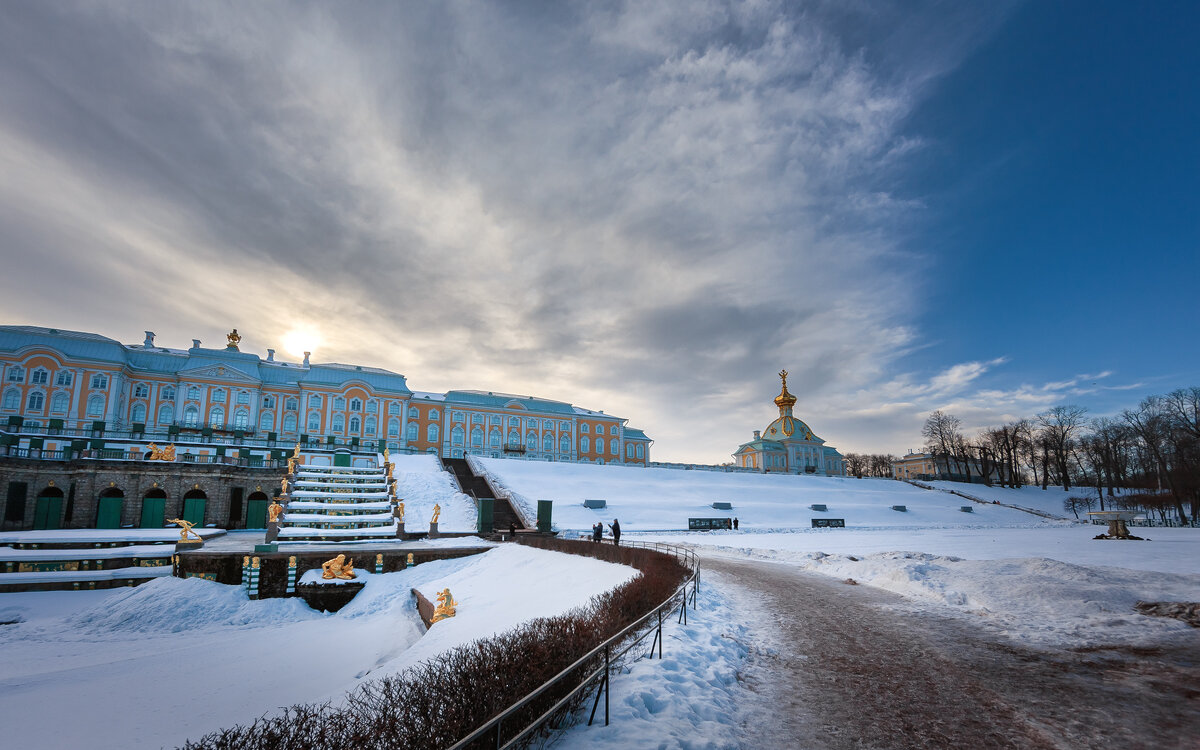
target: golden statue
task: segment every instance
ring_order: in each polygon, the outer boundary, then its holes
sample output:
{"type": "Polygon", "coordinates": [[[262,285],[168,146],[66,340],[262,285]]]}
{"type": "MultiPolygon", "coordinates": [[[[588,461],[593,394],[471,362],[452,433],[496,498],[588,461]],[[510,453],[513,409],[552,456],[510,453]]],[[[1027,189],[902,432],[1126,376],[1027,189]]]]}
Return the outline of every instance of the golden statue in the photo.
{"type": "Polygon", "coordinates": [[[154,442],[148,444],[147,449],[150,453],[149,460],[175,461],[176,456],[174,444],[169,445],[164,448],[159,448],[154,442]]]}
{"type": "Polygon", "coordinates": [[[437,594],[437,605],[433,616],[431,619],[431,624],[455,616],[457,603],[453,598],[449,589],[447,588],[437,594]]]}
{"type": "Polygon", "coordinates": [[[432,517],[431,522],[437,524],[440,516],[441,509],[440,504],[435,503],[435,505],[433,509],[433,513],[432,517]]]}
{"type": "Polygon", "coordinates": [[[390,448],[385,446],[384,452],[383,452],[385,464],[390,464],[390,448]]]}
{"type": "Polygon", "coordinates": [[[269,518],[269,522],[278,522],[285,508],[283,505],[279,503],[278,498],[274,498],[272,503],[268,508],[269,518]]]}
{"type": "Polygon", "coordinates": [[[297,461],[294,457],[290,457],[287,459],[288,473],[290,475],[294,475],[296,467],[296,461],[297,461]]]}
{"type": "Polygon", "coordinates": [[[405,505],[403,500],[400,500],[396,505],[394,512],[394,515],[399,522],[403,523],[404,519],[405,509],[405,505]]]}
{"type": "Polygon", "coordinates": [[[393,480],[393,464],[387,462],[386,467],[386,476],[388,480],[393,480]]]}
{"type": "Polygon", "coordinates": [[[281,479],[281,494],[286,495],[288,494],[289,480],[285,477],[281,479]]]}
{"type": "Polygon", "coordinates": [[[197,533],[192,530],[195,524],[185,520],[176,518],[174,519],[167,519],[167,522],[181,526],[181,534],[179,542],[185,542],[189,541],[188,536],[189,533],[195,537],[195,541],[203,541],[201,537],[197,533]]]}
{"type": "Polygon", "coordinates": [[[328,580],[337,579],[348,580],[357,578],[353,569],[353,560],[346,560],[345,554],[339,554],[337,557],[322,564],[322,578],[328,580]]]}
{"type": "Polygon", "coordinates": [[[238,333],[235,327],[227,336],[227,348],[237,350],[242,338],[238,333]]]}
{"type": "Polygon", "coordinates": [[[292,458],[299,460],[301,447],[299,441],[295,446],[292,458]]]}

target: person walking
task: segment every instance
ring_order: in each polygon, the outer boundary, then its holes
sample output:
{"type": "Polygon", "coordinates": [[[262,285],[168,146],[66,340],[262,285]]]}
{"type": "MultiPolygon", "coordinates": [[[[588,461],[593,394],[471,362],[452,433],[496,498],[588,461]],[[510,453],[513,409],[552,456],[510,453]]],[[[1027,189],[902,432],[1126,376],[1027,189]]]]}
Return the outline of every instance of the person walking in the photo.
{"type": "Polygon", "coordinates": [[[619,546],[619,540],[621,531],[618,519],[614,519],[613,523],[610,527],[613,533],[614,541],[614,546],[619,546]]]}
{"type": "Polygon", "coordinates": [[[736,516],[733,520],[733,528],[734,530],[738,530],[739,526],[739,521],[737,517],[736,516]]]}

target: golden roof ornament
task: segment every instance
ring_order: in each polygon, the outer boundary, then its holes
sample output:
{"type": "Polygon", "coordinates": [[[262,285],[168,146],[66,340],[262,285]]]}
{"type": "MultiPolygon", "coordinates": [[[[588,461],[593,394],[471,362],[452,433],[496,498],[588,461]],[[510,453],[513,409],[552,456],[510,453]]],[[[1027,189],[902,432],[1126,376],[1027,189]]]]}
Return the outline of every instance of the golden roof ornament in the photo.
{"type": "Polygon", "coordinates": [[[785,414],[784,409],[790,411],[797,401],[797,398],[788,392],[787,385],[787,379],[788,371],[785,369],[780,371],[779,376],[781,377],[782,385],[780,395],[775,398],[774,402],[781,411],[781,415],[785,414]]]}
{"type": "Polygon", "coordinates": [[[227,336],[227,349],[237,350],[242,338],[238,333],[235,327],[227,336]]]}

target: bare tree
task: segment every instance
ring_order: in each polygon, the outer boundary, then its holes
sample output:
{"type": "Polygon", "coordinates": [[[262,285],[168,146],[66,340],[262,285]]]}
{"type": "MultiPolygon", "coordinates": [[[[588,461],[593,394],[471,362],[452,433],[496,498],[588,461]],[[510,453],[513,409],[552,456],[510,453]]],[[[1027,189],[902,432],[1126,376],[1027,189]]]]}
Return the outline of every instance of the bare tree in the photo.
{"type": "Polygon", "coordinates": [[[1070,490],[1070,454],[1075,449],[1075,437],[1085,423],[1086,408],[1077,406],[1063,405],[1054,407],[1036,417],[1042,428],[1042,435],[1048,459],[1052,458],[1056,470],[1065,490],[1070,490]]]}
{"type": "MultiPolygon", "coordinates": [[[[949,461],[953,460],[957,469],[960,446],[963,442],[963,437],[961,431],[961,422],[957,417],[947,414],[940,410],[936,410],[930,414],[923,427],[922,434],[926,441],[926,450],[934,456],[935,469],[939,457],[946,462],[949,471],[949,461]]],[[[952,473],[962,473],[957,471],[952,473]]]]}
{"type": "Polygon", "coordinates": [[[1125,410],[1121,416],[1137,436],[1154,463],[1161,481],[1165,481],[1169,490],[1175,501],[1176,509],[1182,523],[1187,523],[1187,515],[1184,509],[1181,498],[1174,485],[1174,478],[1168,458],[1171,447],[1172,418],[1173,414],[1172,408],[1162,397],[1152,396],[1143,400],[1136,410],[1125,410]]]}

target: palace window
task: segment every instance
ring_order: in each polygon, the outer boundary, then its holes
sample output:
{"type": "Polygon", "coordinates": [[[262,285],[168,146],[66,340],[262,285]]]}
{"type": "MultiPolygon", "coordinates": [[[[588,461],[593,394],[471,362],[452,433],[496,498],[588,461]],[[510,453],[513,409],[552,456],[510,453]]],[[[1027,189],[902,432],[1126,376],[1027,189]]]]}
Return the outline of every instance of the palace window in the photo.
{"type": "Polygon", "coordinates": [[[146,408],[143,404],[139,403],[132,407],[131,412],[130,421],[136,423],[142,423],[144,424],[146,416],[146,408]]]}
{"type": "Polygon", "coordinates": [[[509,417],[508,423],[510,428],[518,428],[519,430],[520,424],[520,420],[515,417],[509,417]]]}
{"type": "Polygon", "coordinates": [[[634,446],[631,444],[626,444],[626,457],[631,459],[634,455],[634,446]]]}
{"type": "Polygon", "coordinates": [[[174,410],[172,406],[163,404],[159,409],[157,421],[159,425],[165,425],[170,424],[173,420],[174,410]]]}
{"type": "Polygon", "coordinates": [[[389,416],[399,416],[400,412],[400,404],[397,402],[391,402],[388,406],[388,412],[389,416]]]}
{"type": "Polygon", "coordinates": [[[520,438],[519,434],[514,430],[510,430],[507,437],[507,443],[511,445],[520,445],[520,438]]]}
{"type": "Polygon", "coordinates": [[[533,432],[529,432],[526,437],[526,449],[531,452],[536,452],[538,444],[537,435],[533,432]]]}
{"type": "Polygon", "coordinates": [[[366,412],[369,414],[376,414],[378,411],[378,406],[376,401],[372,400],[367,402],[366,407],[366,412]]]}
{"type": "Polygon", "coordinates": [[[361,431],[361,422],[359,417],[355,416],[350,418],[350,434],[359,434],[361,431]]]}
{"type": "Polygon", "coordinates": [[[31,411],[41,411],[44,406],[44,395],[40,392],[36,392],[29,394],[27,401],[27,409],[31,411]]]}
{"type": "Polygon", "coordinates": [[[419,419],[420,415],[418,409],[414,407],[410,407],[408,411],[408,419],[419,419]]]}
{"type": "Polygon", "coordinates": [[[188,390],[188,394],[187,396],[188,400],[196,400],[198,401],[201,397],[201,392],[199,388],[195,386],[191,386],[188,390]]]}
{"type": "Polygon", "coordinates": [[[39,368],[32,372],[30,380],[31,384],[40,385],[44,385],[48,384],[49,378],[49,374],[47,370],[39,368]]]}
{"type": "Polygon", "coordinates": [[[272,412],[264,412],[260,415],[259,430],[263,432],[270,432],[274,425],[274,420],[272,412]]]}
{"type": "Polygon", "coordinates": [[[480,425],[484,423],[484,419],[482,414],[474,414],[472,417],[472,423],[480,425]]]}
{"type": "Polygon", "coordinates": [[[234,427],[238,429],[247,429],[249,422],[249,412],[246,410],[239,410],[235,412],[234,421],[234,427]]]}
{"type": "Polygon", "coordinates": [[[288,397],[285,402],[285,409],[288,410],[294,411],[298,409],[298,400],[292,397],[288,397]]]}
{"type": "Polygon", "coordinates": [[[597,438],[595,448],[596,452],[601,454],[605,452],[605,441],[601,438],[597,438]]]}
{"type": "Polygon", "coordinates": [[[579,430],[581,433],[589,433],[591,427],[586,423],[581,423],[579,430]]]}
{"type": "Polygon", "coordinates": [[[73,381],[73,373],[69,370],[61,370],[57,372],[56,383],[59,386],[70,386],[73,381]]]}
{"type": "Polygon", "coordinates": [[[96,374],[91,377],[90,388],[95,389],[106,389],[108,386],[108,376],[104,374],[96,374]]]}
{"type": "Polygon", "coordinates": [[[399,437],[400,421],[398,418],[391,418],[388,422],[388,437],[399,437]]]}
{"type": "Polygon", "coordinates": [[[552,434],[548,432],[544,434],[542,442],[542,451],[548,453],[553,452],[554,448],[554,442],[552,434]]]}
{"type": "Polygon", "coordinates": [[[239,391],[237,395],[236,403],[239,405],[248,405],[250,402],[250,396],[249,392],[245,391],[239,391]]]}
{"type": "Polygon", "coordinates": [[[501,434],[499,430],[493,427],[489,434],[489,444],[491,448],[499,448],[501,441],[501,434]]]}
{"type": "Polygon", "coordinates": [[[20,393],[17,389],[10,389],[4,393],[2,408],[7,409],[19,409],[20,393]]]}
{"type": "Polygon", "coordinates": [[[482,448],[484,440],[483,431],[480,427],[474,427],[471,432],[471,446],[477,448],[482,448]]]}
{"type": "Polygon", "coordinates": [[[439,438],[439,429],[437,424],[429,424],[427,430],[427,442],[438,442],[439,438]]]}
{"type": "Polygon", "coordinates": [[[462,422],[464,417],[463,412],[461,411],[453,411],[453,421],[458,422],[462,422]]]}
{"type": "Polygon", "coordinates": [[[210,412],[208,423],[210,427],[221,427],[224,423],[224,412],[222,407],[213,407],[210,412]]]}
{"type": "Polygon", "coordinates": [[[283,432],[288,433],[296,433],[297,421],[296,415],[288,413],[284,418],[283,423],[283,432]]]}
{"type": "Polygon", "coordinates": [[[463,445],[464,437],[464,431],[462,427],[456,425],[451,432],[451,444],[455,446],[459,446],[463,445]]]}
{"type": "Polygon", "coordinates": [[[428,419],[432,420],[436,420],[440,418],[440,412],[436,409],[431,409],[428,414],[428,419]]]}
{"type": "Polygon", "coordinates": [[[360,412],[362,411],[362,402],[359,398],[355,398],[350,400],[350,405],[349,407],[351,411],[360,412]]]}
{"type": "Polygon", "coordinates": [[[176,392],[174,387],[170,386],[166,386],[161,389],[160,396],[161,400],[174,400],[176,392]]]}
{"type": "Polygon", "coordinates": [[[345,421],[344,416],[340,414],[336,414],[333,418],[332,423],[332,431],[339,433],[344,432],[345,426],[345,421]]]}
{"type": "Polygon", "coordinates": [[[320,432],[321,421],[319,412],[311,412],[308,417],[307,424],[308,433],[316,433],[320,432]]]}
{"type": "Polygon", "coordinates": [[[51,402],[51,410],[54,412],[66,412],[69,406],[69,397],[66,393],[60,392],[54,395],[51,402]]]}
{"type": "Polygon", "coordinates": [[[560,439],[560,445],[559,450],[564,453],[569,452],[571,448],[570,437],[564,434],[560,439]]]}
{"type": "Polygon", "coordinates": [[[644,445],[638,444],[636,450],[637,458],[644,458],[644,445]]]}
{"type": "Polygon", "coordinates": [[[275,397],[271,395],[264,395],[262,401],[262,406],[265,408],[274,408],[275,404],[275,397]]]}
{"type": "Polygon", "coordinates": [[[97,395],[93,395],[88,399],[86,413],[90,417],[99,417],[103,416],[104,406],[104,397],[97,395]]]}
{"type": "Polygon", "coordinates": [[[197,407],[193,405],[188,405],[184,411],[184,424],[193,427],[198,425],[199,419],[199,411],[197,407]]]}
{"type": "Polygon", "coordinates": [[[346,406],[346,401],[344,397],[338,396],[334,398],[333,405],[333,409],[340,411],[345,410],[346,406]]]}
{"type": "Polygon", "coordinates": [[[586,436],[582,436],[580,439],[580,452],[586,453],[590,451],[590,439],[586,436]]]}
{"type": "Polygon", "coordinates": [[[20,383],[24,382],[24,369],[18,365],[14,365],[9,368],[7,378],[8,382],[20,383]]]}
{"type": "Polygon", "coordinates": [[[212,403],[224,403],[226,399],[226,394],[224,390],[214,389],[211,393],[210,399],[212,403]]]}
{"type": "Polygon", "coordinates": [[[414,423],[409,423],[406,432],[406,439],[409,443],[418,441],[418,426],[414,423]]]}
{"type": "Polygon", "coordinates": [[[149,395],[149,386],[144,383],[140,383],[136,385],[135,384],[133,396],[136,398],[147,398],[149,395]]]}
{"type": "Polygon", "coordinates": [[[373,416],[368,416],[365,421],[364,428],[365,433],[370,436],[375,436],[377,429],[377,419],[373,416]]]}
{"type": "Polygon", "coordinates": [[[310,408],[318,408],[322,406],[322,398],[320,394],[311,394],[309,397],[309,404],[310,408]]]}

